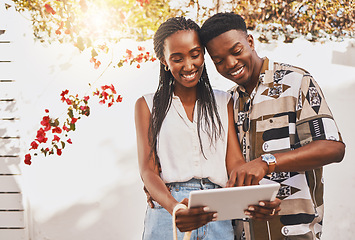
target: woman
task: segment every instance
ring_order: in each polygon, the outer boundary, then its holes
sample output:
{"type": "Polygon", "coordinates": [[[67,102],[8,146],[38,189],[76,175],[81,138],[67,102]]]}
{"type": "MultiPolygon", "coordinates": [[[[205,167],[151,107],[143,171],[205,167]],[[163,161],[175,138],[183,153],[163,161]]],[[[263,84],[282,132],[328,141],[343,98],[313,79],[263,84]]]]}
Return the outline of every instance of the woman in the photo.
{"type": "Polygon", "coordinates": [[[233,170],[245,163],[241,153],[234,127],[232,102],[229,94],[221,91],[213,91],[209,82],[204,61],[204,49],[199,40],[198,34],[199,26],[194,22],[181,17],[176,17],[168,20],[160,26],[154,36],[154,50],[161,63],[159,85],[155,94],[148,94],[136,101],[135,114],[139,165],[141,177],[148,192],[155,201],[155,208],[147,208],[143,239],[172,239],[173,232],[171,215],[176,212],[176,224],[180,231],[178,235],[182,239],[182,232],[196,230],[192,232],[192,239],[200,239],[203,235],[207,239],[234,239],[231,221],[216,221],[217,213],[211,212],[206,208],[181,209],[177,210],[180,202],[186,205],[190,190],[206,189],[223,187],[234,184],[235,178],[227,185],[227,181],[233,170]]]}

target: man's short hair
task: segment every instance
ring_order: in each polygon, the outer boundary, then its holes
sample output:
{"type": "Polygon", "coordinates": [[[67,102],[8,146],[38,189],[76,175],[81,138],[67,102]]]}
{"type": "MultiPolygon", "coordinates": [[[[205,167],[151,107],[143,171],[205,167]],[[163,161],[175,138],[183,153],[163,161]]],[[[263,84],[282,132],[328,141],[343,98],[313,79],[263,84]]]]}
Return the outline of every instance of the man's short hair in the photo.
{"type": "Polygon", "coordinates": [[[205,21],[201,28],[199,32],[200,40],[201,38],[201,43],[205,46],[209,41],[218,36],[226,32],[234,29],[235,30],[239,30],[244,31],[247,35],[247,30],[245,22],[243,18],[239,15],[232,12],[227,12],[225,13],[218,13],[214,15],[205,21]]]}

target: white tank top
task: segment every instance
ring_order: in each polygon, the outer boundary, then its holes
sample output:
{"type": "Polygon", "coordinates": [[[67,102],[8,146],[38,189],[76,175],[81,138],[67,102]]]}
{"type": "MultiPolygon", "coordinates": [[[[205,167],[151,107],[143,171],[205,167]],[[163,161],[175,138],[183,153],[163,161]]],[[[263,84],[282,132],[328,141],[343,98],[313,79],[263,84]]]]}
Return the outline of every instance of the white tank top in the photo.
{"type": "MultiPolygon", "coordinates": [[[[228,114],[227,105],[231,96],[230,94],[219,90],[214,90],[217,108],[219,114],[221,119],[223,129],[221,137],[217,141],[212,144],[206,132],[202,130],[204,127],[200,130],[200,135],[204,153],[206,157],[205,159],[201,151],[197,129],[197,111],[194,111],[193,122],[189,120],[179,97],[174,95],[172,99],[172,103],[168,112],[164,120],[158,137],[157,152],[161,166],[161,177],[165,183],[178,182],[184,182],[194,178],[207,178],[214,183],[224,187],[228,179],[225,162],[227,145],[228,121],[228,114]]],[[[143,95],[151,112],[154,94],[143,95]]],[[[204,125],[204,121],[202,120],[200,125],[204,125]]]]}

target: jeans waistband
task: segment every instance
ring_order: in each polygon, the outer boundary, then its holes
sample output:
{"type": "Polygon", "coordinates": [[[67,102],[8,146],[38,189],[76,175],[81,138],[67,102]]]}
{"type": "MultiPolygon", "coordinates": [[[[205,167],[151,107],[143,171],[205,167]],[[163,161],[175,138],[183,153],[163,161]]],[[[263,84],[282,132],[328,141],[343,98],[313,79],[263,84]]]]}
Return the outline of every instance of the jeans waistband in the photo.
{"type": "Polygon", "coordinates": [[[220,186],[212,182],[207,178],[205,178],[199,179],[194,178],[190,180],[185,182],[177,182],[167,183],[166,185],[169,187],[175,188],[180,187],[187,187],[203,189],[209,189],[220,188],[220,186]]]}

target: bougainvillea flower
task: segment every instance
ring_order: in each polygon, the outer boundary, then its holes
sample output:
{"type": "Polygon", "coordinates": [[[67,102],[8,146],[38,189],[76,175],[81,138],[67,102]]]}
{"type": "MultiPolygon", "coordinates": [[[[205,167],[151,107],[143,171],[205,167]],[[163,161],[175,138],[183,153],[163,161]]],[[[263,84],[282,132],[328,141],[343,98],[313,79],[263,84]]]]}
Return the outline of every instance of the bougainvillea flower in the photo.
{"type": "Polygon", "coordinates": [[[37,149],[39,145],[38,144],[36,141],[33,141],[31,144],[31,148],[29,150],[33,149],[37,149]]]}
{"type": "Polygon", "coordinates": [[[66,103],[69,105],[73,104],[72,103],[72,101],[71,100],[67,98],[66,100],[65,98],[66,103]]]}
{"type": "Polygon", "coordinates": [[[50,13],[54,15],[55,13],[56,15],[56,11],[54,11],[54,10],[49,4],[45,4],[45,8],[47,13],[50,13]]]}
{"type": "Polygon", "coordinates": [[[111,107],[113,104],[113,102],[109,102],[108,105],[108,107],[111,107]]]}
{"type": "Polygon", "coordinates": [[[138,50],[140,51],[144,51],[146,49],[144,47],[140,46],[138,46],[138,50]]]}
{"type": "Polygon", "coordinates": [[[51,129],[50,120],[49,116],[44,116],[41,122],[40,123],[43,127],[44,125],[44,131],[49,131],[51,129]]]}
{"type": "Polygon", "coordinates": [[[67,131],[68,132],[71,130],[65,125],[63,125],[63,130],[67,131]]]}
{"type": "Polygon", "coordinates": [[[52,129],[52,133],[60,133],[58,134],[62,133],[62,129],[60,127],[56,127],[52,129]]]}
{"type": "Polygon", "coordinates": [[[74,117],[71,119],[71,123],[74,124],[77,122],[78,118],[74,118],[74,117]]]}
{"type": "Polygon", "coordinates": [[[61,99],[63,103],[66,99],[65,96],[65,95],[69,93],[69,90],[65,90],[63,91],[62,92],[60,95],[62,98],[61,99]]]}
{"type": "Polygon", "coordinates": [[[59,142],[60,141],[60,137],[59,137],[56,135],[54,135],[54,137],[52,141],[54,142],[55,141],[59,142]]]}
{"type": "Polygon", "coordinates": [[[28,165],[31,165],[32,161],[31,163],[31,155],[30,154],[26,154],[25,157],[24,163],[28,165]]]}
{"type": "Polygon", "coordinates": [[[71,138],[67,139],[67,142],[70,144],[72,144],[72,140],[70,139],[71,138]]]}
{"type": "Polygon", "coordinates": [[[82,98],[86,101],[88,101],[90,97],[89,96],[85,96],[82,98]]]}
{"type": "Polygon", "coordinates": [[[108,99],[108,95],[110,95],[106,92],[104,90],[101,94],[104,99],[107,100],[108,99]]]}
{"type": "Polygon", "coordinates": [[[116,102],[122,102],[122,96],[120,95],[119,94],[116,100],[116,102]]]}
{"type": "Polygon", "coordinates": [[[44,112],[49,113],[49,110],[47,109],[44,110],[46,111],[44,112]]]}
{"type": "Polygon", "coordinates": [[[94,66],[95,69],[100,68],[98,67],[102,64],[101,63],[100,61],[97,61],[94,66]]]}
{"type": "Polygon", "coordinates": [[[57,151],[57,155],[60,156],[62,153],[62,149],[59,149],[58,147],[57,151]]]}
{"type": "Polygon", "coordinates": [[[46,139],[46,134],[43,128],[40,128],[37,132],[36,140],[40,143],[46,143],[48,139],[47,137],[46,139]]]}

